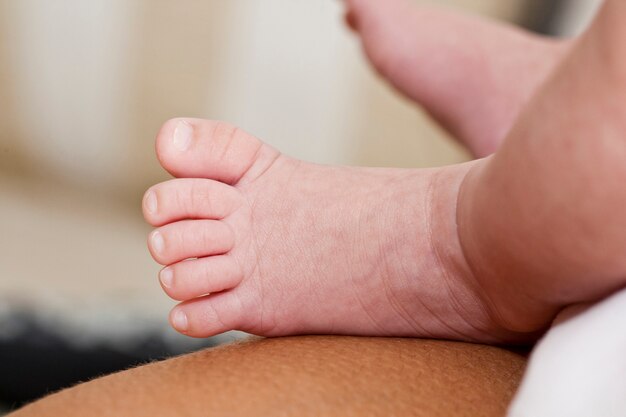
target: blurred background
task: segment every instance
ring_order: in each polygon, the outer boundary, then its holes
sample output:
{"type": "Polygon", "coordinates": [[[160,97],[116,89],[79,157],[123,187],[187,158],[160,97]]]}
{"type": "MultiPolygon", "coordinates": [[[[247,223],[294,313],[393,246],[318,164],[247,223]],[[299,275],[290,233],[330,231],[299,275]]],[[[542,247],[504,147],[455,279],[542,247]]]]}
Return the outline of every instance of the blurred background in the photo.
{"type": "MultiPolygon", "coordinates": [[[[0,273],[0,405],[5,410],[52,390],[147,360],[163,358],[236,338],[236,333],[205,340],[193,340],[175,334],[166,324],[167,312],[174,304],[163,295],[156,279],[158,269],[149,256],[144,242],[150,228],[142,221],[140,204],[144,189],[168,178],[155,161],[153,147],[154,135],[164,120],[180,115],[227,120],[251,132],[290,155],[318,163],[382,166],[422,167],[454,163],[468,159],[468,155],[414,105],[399,97],[371,71],[361,54],[357,40],[343,25],[342,2],[327,0],[89,0],[0,0],[0,273]]],[[[576,34],[592,16],[600,0],[443,0],[434,2],[520,24],[538,32],[559,35],[576,34]]]]}

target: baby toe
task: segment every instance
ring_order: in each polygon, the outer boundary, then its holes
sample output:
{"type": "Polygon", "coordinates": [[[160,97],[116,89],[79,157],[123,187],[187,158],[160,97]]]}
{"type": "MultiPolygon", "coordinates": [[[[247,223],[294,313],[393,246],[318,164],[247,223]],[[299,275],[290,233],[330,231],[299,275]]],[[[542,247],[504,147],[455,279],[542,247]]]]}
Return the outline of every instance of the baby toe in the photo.
{"type": "Polygon", "coordinates": [[[179,332],[192,337],[207,337],[228,331],[240,328],[244,317],[244,310],[240,301],[232,292],[228,291],[182,303],[174,308],[170,314],[170,324],[179,332]]]}
{"type": "Polygon", "coordinates": [[[222,255],[181,262],[170,266],[162,270],[159,275],[160,282],[165,292],[172,298],[180,301],[198,298],[211,293],[215,293],[230,289],[238,285],[243,280],[243,274],[236,260],[230,256],[222,255]]]}
{"type": "Polygon", "coordinates": [[[261,171],[264,166],[271,163],[278,156],[278,152],[258,139],[242,130],[223,122],[189,118],[168,120],[161,129],[157,137],[156,149],[158,158],[162,166],[174,176],[179,177],[207,178],[231,184],[237,184],[254,167],[261,171]]]}
{"type": "Polygon", "coordinates": [[[146,221],[154,226],[159,226],[176,221],[187,219],[223,219],[235,211],[241,204],[242,199],[238,190],[221,182],[204,179],[192,179],[187,178],[170,180],[152,187],[146,192],[143,201],[143,210],[146,221]]]}
{"type": "Polygon", "coordinates": [[[163,226],[150,234],[148,244],[149,249],[154,259],[162,265],[169,265],[186,259],[203,257],[224,254],[231,250],[234,244],[234,234],[231,228],[223,222],[215,220],[185,220],[163,226]]]}

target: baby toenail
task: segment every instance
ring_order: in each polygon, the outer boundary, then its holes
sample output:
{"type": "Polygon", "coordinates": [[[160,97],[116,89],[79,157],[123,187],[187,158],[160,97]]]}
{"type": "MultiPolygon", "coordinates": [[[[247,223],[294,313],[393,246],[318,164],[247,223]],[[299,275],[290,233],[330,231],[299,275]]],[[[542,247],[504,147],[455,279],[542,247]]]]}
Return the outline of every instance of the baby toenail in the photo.
{"type": "Polygon", "coordinates": [[[162,253],[164,249],[165,243],[163,237],[160,232],[156,231],[155,231],[152,236],[151,238],[153,250],[158,253],[162,253]]]}
{"type": "Polygon", "coordinates": [[[165,268],[160,272],[159,277],[161,283],[165,288],[169,289],[172,287],[173,281],[173,271],[169,268],[165,268]]]}
{"type": "Polygon", "coordinates": [[[173,314],[172,319],[172,325],[180,332],[186,332],[188,328],[188,321],[187,316],[182,310],[178,310],[173,314]]]}
{"type": "Polygon", "coordinates": [[[173,142],[176,148],[180,150],[180,151],[184,151],[188,149],[191,143],[192,138],[193,134],[193,127],[186,121],[182,120],[177,125],[174,133],[173,142]]]}
{"type": "Polygon", "coordinates": [[[156,195],[153,191],[149,191],[145,199],[145,206],[147,211],[151,214],[155,214],[157,210],[157,204],[158,204],[156,195]]]}

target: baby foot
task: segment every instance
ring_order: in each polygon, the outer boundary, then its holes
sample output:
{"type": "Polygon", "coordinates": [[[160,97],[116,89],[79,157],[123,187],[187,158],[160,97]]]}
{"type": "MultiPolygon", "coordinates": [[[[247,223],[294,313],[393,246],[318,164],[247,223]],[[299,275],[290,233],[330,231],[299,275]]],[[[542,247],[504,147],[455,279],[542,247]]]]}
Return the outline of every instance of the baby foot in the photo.
{"type": "Polygon", "coordinates": [[[165,267],[159,277],[166,294],[183,302],[171,312],[171,324],[182,333],[199,338],[235,329],[266,336],[312,333],[370,335],[419,336],[491,342],[521,338],[494,323],[464,259],[456,234],[456,201],[458,188],[471,163],[448,168],[420,170],[382,169],[319,166],[289,158],[244,132],[223,123],[192,119],[178,119],[167,122],[157,137],[157,154],[162,166],[178,178],[152,187],[145,195],[143,205],[146,220],[158,228],[149,236],[149,248],[154,258],[165,267]]]}
{"type": "Polygon", "coordinates": [[[569,41],[557,41],[535,35],[511,26],[432,7],[418,7],[406,0],[346,0],[348,7],[348,21],[360,36],[365,51],[375,68],[401,92],[410,98],[422,104],[429,113],[472,151],[474,155],[481,157],[495,152],[506,135],[523,106],[569,48],[569,41]]]}

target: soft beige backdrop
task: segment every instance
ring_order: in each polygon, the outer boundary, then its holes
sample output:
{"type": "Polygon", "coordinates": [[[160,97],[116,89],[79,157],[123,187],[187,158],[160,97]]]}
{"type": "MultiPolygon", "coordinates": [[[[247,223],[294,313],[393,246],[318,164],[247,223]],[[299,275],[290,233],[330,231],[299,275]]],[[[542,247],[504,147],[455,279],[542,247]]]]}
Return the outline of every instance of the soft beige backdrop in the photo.
{"type": "MultiPolygon", "coordinates": [[[[115,308],[163,320],[172,303],[162,295],[156,280],[157,267],[150,259],[145,248],[146,225],[142,222],[139,205],[144,188],[167,177],[155,162],[152,138],[162,122],[171,117],[183,115],[229,120],[294,156],[322,163],[417,167],[447,164],[464,160],[467,156],[413,105],[398,97],[372,73],[362,57],[357,40],[342,25],[342,2],[331,0],[58,0],[0,0],[0,310],[10,302],[31,303],[60,309],[79,320],[107,320],[99,311],[115,308]]],[[[436,2],[511,20],[519,13],[520,0],[451,0],[436,2]]]]}

